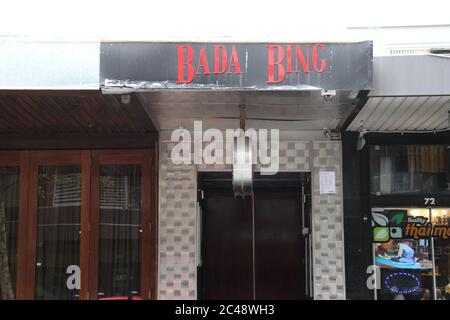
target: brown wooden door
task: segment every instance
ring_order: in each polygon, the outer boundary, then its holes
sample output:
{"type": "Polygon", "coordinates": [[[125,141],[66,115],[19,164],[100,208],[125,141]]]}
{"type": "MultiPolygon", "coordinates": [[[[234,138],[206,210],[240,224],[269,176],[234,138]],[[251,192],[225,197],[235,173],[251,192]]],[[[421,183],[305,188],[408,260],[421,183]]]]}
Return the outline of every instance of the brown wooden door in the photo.
{"type": "Polygon", "coordinates": [[[305,219],[301,212],[304,208],[300,182],[284,184],[281,180],[255,184],[254,196],[243,199],[235,198],[230,187],[231,181],[219,178],[218,183],[213,182],[199,183],[203,187],[202,216],[202,251],[200,275],[199,298],[208,299],[303,299],[307,298],[306,250],[302,230],[305,219]]]}
{"type": "Polygon", "coordinates": [[[252,260],[252,220],[251,207],[252,205],[250,197],[244,200],[234,198],[233,194],[227,193],[209,193],[205,201],[205,222],[204,227],[205,255],[205,281],[208,285],[206,290],[207,299],[253,299],[252,260]]]}
{"type": "Polygon", "coordinates": [[[254,192],[255,231],[255,292],[256,299],[305,299],[305,256],[303,240],[301,234],[302,226],[301,197],[301,193],[277,192],[254,192]]]}
{"type": "Polygon", "coordinates": [[[75,268],[79,268],[85,263],[86,255],[82,254],[81,249],[86,243],[86,234],[82,232],[82,225],[88,212],[86,204],[82,199],[87,195],[89,182],[83,170],[85,164],[82,160],[83,151],[34,151],[30,153],[29,178],[29,189],[27,227],[27,269],[25,275],[24,299],[79,299],[80,293],[78,284],[74,288],[70,288],[67,283],[67,273],[75,268]]]}
{"type": "Polygon", "coordinates": [[[152,151],[128,150],[127,152],[113,151],[93,151],[92,157],[91,202],[91,225],[89,273],[89,299],[155,299],[156,277],[157,224],[156,215],[151,214],[152,210],[156,210],[156,191],[151,189],[152,182],[156,184],[155,162],[150,161],[154,155],[152,151]]]}

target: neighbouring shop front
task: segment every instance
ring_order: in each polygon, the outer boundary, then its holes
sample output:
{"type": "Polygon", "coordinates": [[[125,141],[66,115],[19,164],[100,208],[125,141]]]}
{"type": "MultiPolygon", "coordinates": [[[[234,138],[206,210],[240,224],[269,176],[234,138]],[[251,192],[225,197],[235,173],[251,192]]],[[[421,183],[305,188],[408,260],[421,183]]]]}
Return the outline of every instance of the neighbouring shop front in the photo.
{"type": "Polygon", "coordinates": [[[348,278],[348,296],[355,299],[442,300],[450,298],[450,172],[449,121],[450,101],[448,82],[441,83],[440,71],[446,73],[449,67],[446,57],[415,56],[408,58],[410,64],[407,72],[400,72],[407,64],[398,57],[387,58],[374,80],[374,85],[378,90],[371,92],[364,107],[349,123],[343,137],[346,238],[346,257],[353,259],[354,264],[347,264],[347,274],[354,273],[354,277],[348,278]],[[390,82],[389,88],[376,84],[388,77],[390,82]],[[426,77],[423,72],[425,67],[435,71],[426,77]],[[427,82],[426,88],[419,84],[427,82]]]}
{"type": "MultiPolygon", "coordinates": [[[[24,73],[0,77],[0,105],[2,112],[0,119],[0,256],[2,298],[35,299],[346,299],[341,130],[349,116],[361,108],[372,85],[372,43],[297,43],[275,44],[251,43],[114,43],[33,43],[39,54],[24,73]],[[234,157],[241,153],[236,138],[244,137],[247,163],[240,168],[234,157]],[[55,71],[58,76],[42,74],[45,68],[55,71]],[[50,58],[49,52],[59,52],[50,58]]],[[[25,55],[21,43],[3,44],[7,57],[25,55]]]]}

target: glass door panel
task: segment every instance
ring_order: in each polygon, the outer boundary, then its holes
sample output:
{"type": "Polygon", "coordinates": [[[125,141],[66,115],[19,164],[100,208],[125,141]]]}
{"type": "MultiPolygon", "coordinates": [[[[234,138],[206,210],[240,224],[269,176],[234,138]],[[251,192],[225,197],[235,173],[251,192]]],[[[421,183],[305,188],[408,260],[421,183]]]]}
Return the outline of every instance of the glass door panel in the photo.
{"type": "Polygon", "coordinates": [[[35,299],[50,299],[67,300],[79,298],[80,280],[80,242],[81,226],[80,222],[81,210],[81,166],[38,166],[37,213],[36,256],[35,281],[35,299]]]}
{"type": "Polygon", "coordinates": [[[18,226],[19,204],[19,166],[0,166],[0,300],[10,300],[15,298],[16,278],[18,240],[18,226]]]}
{"type": "Polygon", "coordinates": [[[142,224],[141,220],[142,188],[142,169],[140,164],[114,164],[110,165],[100,165],[99,186],[99,248],[98,299],[137,299],[141,294],[141,242],[142,224]]]}

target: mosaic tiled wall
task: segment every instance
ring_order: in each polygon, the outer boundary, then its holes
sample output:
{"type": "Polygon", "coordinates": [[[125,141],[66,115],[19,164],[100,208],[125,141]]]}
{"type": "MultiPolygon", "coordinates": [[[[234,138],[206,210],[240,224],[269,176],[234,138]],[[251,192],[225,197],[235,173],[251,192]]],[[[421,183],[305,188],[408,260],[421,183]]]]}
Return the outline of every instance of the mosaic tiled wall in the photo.
{"type": "MultiPolygon", "coordinates": [[[[342,200],[341,175],[341,143],[337,141],[280,141],[280,171],[291,171],[312,172],[312,212],[314,225],[313,230],[314,291],[315,299],[344,299],[345,295],[342,200]],[[330,171],[335,170],[336,176],[336,194],[330,195],[319,195],[319,171],[330,171]]],[[[196,299],[196,244],[196,207],[197,171],[224,170],[231,170],[229,165],[174,165],[170,159],[171,150],[175,143],[163,141],[160,144],[160,173],[159,244],[159,299],[196,299]]]]}
{"type": "Polygon", "coordinates": [[[341,143],[336,141],[316,141],[312,143],[312,208],[313,230],[314,290],[315,299],[345,299],[345,285],[343,225],[342,167],[341,164],[342,158],[341,143]],[[336,194],[328,195],[321,195],[319,189],[319,171],[335,171],[336,179],[336,194]]]}

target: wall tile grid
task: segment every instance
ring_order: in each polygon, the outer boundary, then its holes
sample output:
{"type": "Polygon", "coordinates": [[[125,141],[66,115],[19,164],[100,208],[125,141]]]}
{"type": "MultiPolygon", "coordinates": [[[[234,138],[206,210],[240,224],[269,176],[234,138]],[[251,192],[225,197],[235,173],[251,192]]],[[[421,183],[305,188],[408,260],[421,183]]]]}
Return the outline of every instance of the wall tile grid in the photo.
{"type": "Polygon", "coordinates": [[[341,141],[313,141],[312,146],[312,203],[313,239],[314,281],[314,295],[315,299],[345,299],[345,285],[343,224],[342,171],[341,160],[342,162],[341,141]],[[321,195],[319,188],[319,171],[335,171],[336,177],[336,194],[328,195],[321,195]]]}
{"type": "MultiPolygon", "coordinates": [[[[312,172],[312,209],[313,223],[314,287],[315,299],[345,299],[343,230],[341,176],[341,141],[280,141],[280,171],[312,172]],[[330,195],[319,195],[319,171],[332,171],[336,171],[336,194],[330,195]]],[[[196,225],[197,171],[227,171],[231,169],[231,165],[174,165],[170,159],[171,151],[175,143],[161,140],[160,146],[159,209],[159,279],[158,283],[159,293],[159,299],[196,299],[196,225]]]]}

